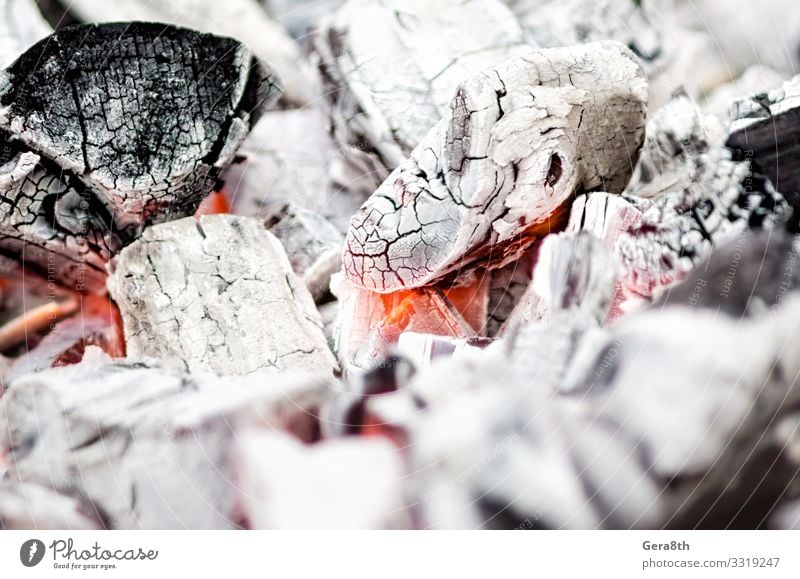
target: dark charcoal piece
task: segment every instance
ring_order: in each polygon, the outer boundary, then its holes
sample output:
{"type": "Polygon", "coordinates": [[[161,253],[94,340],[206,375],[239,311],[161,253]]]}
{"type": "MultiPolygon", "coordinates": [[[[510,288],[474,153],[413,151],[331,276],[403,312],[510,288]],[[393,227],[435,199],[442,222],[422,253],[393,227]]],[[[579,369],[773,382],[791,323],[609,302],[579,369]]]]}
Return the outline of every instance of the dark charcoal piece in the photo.
{"type": "Polygon", "coordinates": [[[189,215],[214,186],[263,108],[281,92],[275,78],[240,42],[158,23],[118,23],[68,27],[35,44],[0,75],[0,251],[79,289],[91,289],[103,282],[105,262],[123,245],[137,237],[144,226],[189,215]]]}

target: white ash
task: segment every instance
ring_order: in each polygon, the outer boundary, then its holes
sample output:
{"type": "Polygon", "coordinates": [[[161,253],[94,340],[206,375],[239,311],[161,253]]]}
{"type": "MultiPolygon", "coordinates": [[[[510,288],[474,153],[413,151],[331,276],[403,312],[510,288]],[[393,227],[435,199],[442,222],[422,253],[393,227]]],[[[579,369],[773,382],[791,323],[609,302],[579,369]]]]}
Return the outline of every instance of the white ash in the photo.
{"type": "Polygon", "coordinates": [[[153,358],[194,371],[212,371],[224,374],[246,374],[264,368],[280,370],[312,370],[331,374],[337,366],[325,339],[319,314],[305,285],[293,272],[280,242],[254,218],[217,215],[184,219],[148,228],[139,240],[121,252],[112,262],[108,287],[123,316],[128,356],[153,358]]]}
{"type": "MultiPolygon", "coordinates": [[[[497,352],[484,351],[472,366],[445,362],[411,381],[415,393],[424,393],[425,405],[417,406],[403,393],[369,400],[382,416],[402,426],[409,436],[410,470],[418,474],[412,483],[423,526],[442,528],[619,528],[759,526],[775,506],[796,498],[799,490],[791,486],[800,466],[799,454],[780,453],[786,446],[785,417],[795,416],[800,393],[796,379],[800,367],[790,354],[800,341],[800,295],[795,287],[745,320],[733,312],[695,308],[688,302],[625,317],[612,331],[574,328],[570,339],[568,320],[524,330],[543,364],[524,364],[532,348],[509,349],[510,359],[497,358],[497,352]],[[442,398],[443,382],[451,383],[449,399],[442,398]],[[548,351],[548,346],[567,348],[567,355],[548,351]],[[564,385],[572,385],[577,396],[565,395],[564,385]]],[[[728,272],[720,266],[708,273],[709,285],[720,286],[728,272]]],[[[767,258],[777,273],[787,258],[786,247],[767,258]]],[[[745,278],[734,289],[744,299],[751,288],[745,278]]],[[[747,238],[756,254],[766,235],[760,241],[747,238]]]]}
{"type": "Polygon", "coordinates": [[[580,316],[590,318],[600,325],[606,320],[619,274],[619,268],[614,258],[597,237],[587,232],[563,233],[547,236],[542,243],[533,272],[533,280],[513,311],[504,328],[504,334],[511,328],[522,326],[528,322],[547,319],[561,311],[571,311],[580,316]]]}
{"type": "Polygon", "coordinates": [[[48,485],[4,479],[0,481],[0,530],[19,530],[42,529],[65,530],[91,530],[108,528],[104,516],[98,507],[79,495],[74,496],[54,490],[48,485]]]}
{"type": "Polygon", "coordinates": [[[221,2],[210,0],[175,0],[156,2],[145,0],[117,0],[110,2],[103,0],[70,0],[69,10],[86,22],[108,22],[131,21],[157,22],[186,27],[200,31],[234,38],[247,45],[261,59],[271,64],[284,84],[284,99],[291,105],[301,106],[313,102],[319,95],[319,81],[314,70],[303,57],[301,48],[285,31],[281,26],[272,21],[256,0],[228,0],[221,2]]]}
{"type": "Polygon", "coordinates": [[[390,529],[409,528],[411,524],[405,503],[405,476],[400,451],[384,439],[359,440],[355,438],[324,441],[309,447],[287,438],[261,429],[244,429],[238,437],[233,450],[236,478],[241,494],[241,512],[252,529],[390,529]]]}
{"type": "Polygon", "coordinates": [[[800,108],[800,74],[787,81],[780,86],[761,94],[745,98],[738,99],[732,104],[730,112],[732,121],[730,132],[735,133],[751,126],[759,121],[772,118],[800,108]]]}
{"type": "Polygon", "coordinates": [[[381,2],[366,0],[350,0],[312,35],[312,46],[326,86],[325,93],[330,102],[335,140],[346,156],[340,183],[358,195],[367,196],[400,164],[448,109],[448,103],[458,83],[486,68],[528,51],[522,30],[509,10],[498,0],[465,3],[452,0],[392,0],[381,2]]]}
{"type": "Polygon", "coordinates": [[[319,300],[329,293],[329,288],[331,275],[340,269],[343,235],[329,222],[321,216],[311,211],[305,210],[290,203],[271,207],[262,213],[267,228],[282,244],[286,252],[293,270],[305,283],[315,300],[319,300]]]}
{"type": "Polygon", "coordinates": [[[52,33],[52,29],[38,9],[36,0],[0,0],[0,41],[0,70],[9,65],[22,53],[38,41],[52,33]]]}
{"type": "Polygon", "coordinates": [[[344,232],[350,217],[357,208],[360,201],[332,187],[331,175],[334,152],[325,115],[312,106],[301,109],[270,111],[266,112],[239,149],[241,162],[231,166],[225,175],[226,189],[231,197],[233,213],[257,216],[270,206],[289,202],[324,216],[344,232]]]}
{"type": "Polygon", "coordinates": [[[241,420],[303,440],[313,440],[317,412],[331,387],[330,379],[318,375],[261,373],[243,377],[222,378],[214,375],[188,375],[176,369],[152,368],[136,363],[111,364],[95,361],[41,372],[15,380],[0,401],[0,446],[9,449],[14,459],[7,477],[59,489],[76,489],[69,496],[84,496],[105,513],[111,528],[230,528],[238,526],[236,510],[238,491],[232,479],[231,450],[236,438],[236,424],[241,420]]]}
{"type": "Polygon", "coordinates": [[[484,260],[498,268],[521,255],[536,238],[531,232],[539,225],[549,231],[549,223],[578,191],[600,188],[619,193],[629,178],[643,135],[647,85],[634,55],[618,43],[606,42],[556,49],[544,49],[509,61],[461,83],[446,117],[436,125],[402,165],[378,188],[352,219],[343,259],[344,273],[351,283],[371,291],[386,292],[423,285],[484,260]]]}
{"type": "Polygon", "coordinates": [[[762,65],[754,65],[749,67],[737,78],[729,83],[719,86],[702,101],[702,108],[704,112],[715,115],[727,124],[730,120],[731,106],[735,100],[754,95],[766,93],[770,90],[777,88],[790,78],[788,74],[762,65]]]}

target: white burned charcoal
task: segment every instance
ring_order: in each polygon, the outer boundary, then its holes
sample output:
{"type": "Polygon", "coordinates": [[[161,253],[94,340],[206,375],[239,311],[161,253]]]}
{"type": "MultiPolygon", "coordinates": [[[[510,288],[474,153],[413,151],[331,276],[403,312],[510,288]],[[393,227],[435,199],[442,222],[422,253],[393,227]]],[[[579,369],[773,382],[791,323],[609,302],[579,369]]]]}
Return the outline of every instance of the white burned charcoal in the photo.
{"type": "Polygon", "coordinates": [[[223,374],[246,374],[264,368],[283,370],[310,370],[331,374],[337,366],[323,334],[322,323],[311,296],[303,283],[293,272],[280,242],[254,218],[214,215],[196,219],[188,218],[147,228],[141,238],[123,250],[112,262],[108,286],[111,295],[118,305],[124,322],[128,356],[154,358],[195,371],[211,371],[223,374]]]}
{"type": "Polygon", "coordinates": [[[734,153],[734,157],[749,163],[754,172],[769,179],[780,193],[788,200],[794,211],[789,227],[794,231],[800,230],[800,143],[797,137],[800,126],[800,74],[781,86],[768,92],[736,101],[731,108],[731,131],[726,144],[734,153]]]}
{"type": "MultiPolygon", "coordinates": [[[[413,378],[410,391],[373,398],[369,403],[388,428],[396,424],[404,430],[411,472],[416,473],[410,485],[422,526],[442,528],[696,528],[754,527],[762,525],[775,509],[798,498],[795,481],[800,463],[797,434],[798,360],[791,354],[800,343],[800,292],[796,283],[781,291],[777,282],[797,257],[796,241],[784,239],[775,247],[765,233],[748,238],[742,260],[767,248],[765,277],[746,318],[738,308],[716,309],[715,295],[725,286],[731,253],[712,254],[710,269],[687,284],[705,280],[703,304],[677,300],[625,317],[609,331],[571,323],[566,311],[552,324],[537,324],[503,341],[508,347],[500,359],[497,350],[485,351],[471,364],[447,362],[413,378]],[[762,300],[768,287],[777,295],[762,300]]],[[[743,273],[733,290],[742,305],[757,272],[743,273]]]]}
{"type": "Polygon", "coordinates": [[[4,68],[9,65],[22,53],[38,41],[52,33],[52,29],[43,17],[35,0],[0,0],[0,41],[0,69],[4,68]]]}
{"type": "Polygon", "coordinates": [[[232,213],[257,216],[272,205],[291,202],[303,209],[315,212],[329,220],[342,232],[346,231],[349,220],[360,204],[359,200],[331,186],[333,147],[324,113],[314,108],[267,111],[238,150],[242,161],[231,166],[225,176],[225,186],[232,200],[232,213]]]}
{"type": "Polygon", "coordinates": [[[387,529],[410,528],[411,522],[405,505],[403,461],[400,451],[389,442],[380,438],[364,439],[355,437],[321,442],[307,446],[264,429],[243,429],[239,434],[233,450],[235,467],[234,478],[240,492],[239,511],[250,529],[387,529]]]}
{"type": "Polygon", "coordinates": [[[645,71],[649,82],[650,110],[655,110],[668,100],[672,93],[682,87],[694,96],[701,96],[717,83],[726,78],[727,68],[724,59],[715,52],[716,40],[702,28],[695,29],[681,24],[675,16],[674,0],[538,0],[534,2],[527,0],[505,0],[520,21],[530,45],[539,48],[565,46],[605,40],[614,40],[626,45],[637,56],[645,71]]]}
{"type": "Polygon", "coordinates": [[[0,530],[19,530],[42,529],[78,530],[106,529],[108,525],[100,508],[84,498],[72,488],[73,494],[61,492],[36,483],[3,479],[0,483],[0,530]]]}
{"type": "Polygon", "coordinates": [[[154,2],[147,0],[117,0],[110,2],[103,0],[71,0],[68,7],[71,12],[82,18],[86,22],[106,22],[133,21],[156,22],[193,29],[201,32],[234,38],[249,47],[257,58],[269,63],[282,82],[284,90],[282,98],[288,105],[304,106],[318,98],[319,83],[314,70],[303,57],[301,47],[288,36],[283,28],[270,19],[257,0],[227,0],[223,3],[212,0],[174,0],[154,2]]]}
{"type": "Polygon", "coordinates": [[[0,402],[0,447],[10,450],[9,480],[37,484],[96,505],[108,528],[182,528],[223,529],[241,526],[241,515],[237,512],[238,492],[231,458],[239,423],[255,424],[299,442],[316,440],[318,410],[332,387],[331,380],[304,374],[293,375],[264,372],[245,377],[222,378],[214,375],[187,375],[176,369],[151,368],[135,363],[83,363],[28,375],[13,382],[0,402]]]}
{"type": "Polygon", "coordinates": [[[528,52],[522,30],[509,10],[498,0],[465,3],[455,0],[350,0],[312,35],[312,47],[322,75],[326,96],[330,102],[334,137],[345,156],[345,165],[340,180],[342,185],[363,198],[371,193],[409,154],[448,110],[448,104],[458,83],[464,79],[512,57],[528,52]]]}
{"type": "Polygon", "coordinates": [[[372,291],[387,292],[424,285],[465,268],[481,265],[500,267],[520,256],[537,239],[565,222],[575,192],[599,189],[619,193],[628,181],[643,135],[647,85],[635,57],[619,43],[607,42],[555,49],[544,49],[509,61],[461,83],[451,102],[449,111],[405,161],[365,203],[352,220],[343,257],[343,269],[350,283],[372,291]]]}
{"type": "Polygon", "coordinates": [[[789,75],[762,65],[755,65],[748,68],[736,79],[730,82],[719,86],[702,101],[702,107],[704,112],[715,115],[727,124],[730,120],[731,106],[735,100],[758,94],[765,94],[770,90],[776,88],[789,79],[789,75]]]}
{"type": "MultiPolygon", "coordinates": [[[[649,297],[659,288],[684,278],[693,267],[707,258],[713,245],[733,238],[748,228],[772,229],[786,227],[792,215],[791,196],[785,196],[762,174],[760,166],[731,144],[736,138],[732,135],[727,146],[723,145],[726,135],[707,128],[718,123],[716,119],[704,115],[685,97],[680,97],[654,118],[645,147],[627,192],[631,194],[653,196],[649,205],[641,205],[642,215],[637,224],[620,234],[615,250],[623,269],[623,280],[628,293],[649,297]]],[[[789,132],[781,134],[781,142],[789,142],[789,132]]]]}
{"type": "Polygon", "coordinates": [[[263,106],[279,92],[276,81],[244,46],[233,40],[157,24],[121,23],[72,27],[60,31],[33,46],[0,74],[0,222],[0,251],[29,265],[32,269],[80,289],[99,289],[104,279],[104,264],[122,245],[138,235],[144,225],[191,214],[227,167],[263,106]],[[214,74],[198,74],[213,67],[214,74]]]}
{"type": "Polygon", "coordinates": [[[491,271],[488,293],[487,318],[485,332],[488,337],[497,336],[526,291],[532,279],[534,260],[534,255],[524,255],[519,259],[505,266],[491,271]]]}
{"type": "Polygon", "coordinates": [[[533,272],[533,280],[506,323],[504,331],[534,321],[547,319],[562,311],[571,311],[602,324],[607,318],[619,273],[616,262],[601,240],[587,232],[563,233],[546,237],[542,243],[533,272]]]}
{"type": "Polygon", "coordinates": [[[262,213],[267,228],[283,245],[295,274],[304,281],[315,300],[319,300],[328,294],[331,275],[340,269],[343,236],[333,225],[320,215],[300,208],[293,204],[289,203],[270,207],[262,213]]]}

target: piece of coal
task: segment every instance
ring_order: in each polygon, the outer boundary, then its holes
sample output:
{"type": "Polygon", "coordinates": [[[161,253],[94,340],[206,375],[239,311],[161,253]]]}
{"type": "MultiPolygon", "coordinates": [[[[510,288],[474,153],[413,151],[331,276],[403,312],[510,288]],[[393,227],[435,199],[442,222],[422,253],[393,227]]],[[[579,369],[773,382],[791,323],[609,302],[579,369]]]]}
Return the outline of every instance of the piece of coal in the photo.
{"type": "Polygon", "coordinates": [[[34,45],[0,74],[0,141],[3,157],[0,164],[0,251],[78,290],[94,290],[103,284],[105,262],[126,243],[138,236],[145,225],[190,215],[215,184],[263,109],[280,91],[275,77],[238,41],[165,25],[137,22],[67,27],[34,45]]]}

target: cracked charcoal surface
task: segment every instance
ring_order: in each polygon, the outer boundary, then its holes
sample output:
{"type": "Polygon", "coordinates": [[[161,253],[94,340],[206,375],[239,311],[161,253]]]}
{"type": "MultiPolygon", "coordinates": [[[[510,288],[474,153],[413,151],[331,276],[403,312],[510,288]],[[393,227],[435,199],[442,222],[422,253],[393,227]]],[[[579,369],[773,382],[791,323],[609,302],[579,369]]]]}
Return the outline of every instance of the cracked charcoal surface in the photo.
{"type": "MultiPolygon", "coordinates": [[[[332,387],[326,379],[306,375],[286,376],[264,371],[247,377],[221,377],[208,374],[193,375],[177,370],[126,361],[113,363],[108,358],[45,371],[15,380],[0,401],[0,417],[9,425],[0,432],[0,446],[13,451],[15,459],[6,477],[16,489],[19,481],[59,489],[69,497],[92,502],[108,528],[182,528],[221,529],[236,528],[240,522],[235,508],[239,489],[231,482],[235,468],[231,456],[239,424],[254,422],[292,439],[294,444],[311,440],[317,428],[315,414],[332,387]],[[33,404],[38,412],[29,412],[33,404]]],[[[0,509],[3,494],[0,487],[0,509]]]]}
{"type": "Polygon", "coordinates": [[[529,51],[521,28],[509,10],[498,0],[463,2],[452,0],[392,0],[377,2],[366,0],[350,0],[312,35],[312,47],[320,69],[331,111],[334,139],[346,154],[339,179],[342,185],[362,198],[370,194],[425,136],[428,131],[448,111],[448,103],[458,83],[488,67],[529,51]]]}
{"type": "Polygon", "coordinates": [[[0,140],[4,148],[0,166],[0,250],[41,272],[45,271],[77,289],[97,289],[103,282],[103,264],[125,243],[136,237],[144,225],[191,214],[225,169],[261,110],[279,91],[276,81],[244,46],[233,40],[158,24],[132,23],[65,28],[30,48],[0,75],[0,140]]]}
{"type": "Polygon", "coordinates": [[[759,166],[725,145],[726,134],[717,130],[718,119],[703,115],[688,98],[681,96],[657,113],[649,123],[648,136],[639,164],[626,192],[632,195],[653,195],[652,202],[636,203],[642,214],[627,230],[621,232],[614,251],[622,263],[625,291],[648,298],[658,289],[682,279],[697,265],[707,258],[713,246],[734,238],[749,228],[775,229],[788,227],[793,210],[786,197],[761,173],[759,166]]]}
{"type": "Polygon", "coordinates": [[[236,39],[251,49],[256,57],[269,64],[283,82],[284,91],[282,97],[284,104],[301,107],[314,101],[319,94],[318,80],[313,69],[304,58],[301,46],[292,40],[283,28],[268,17],[258,0],[228,0],[221,2],[214,0],[172,0],[166,1],[134,0],[69,0],[69,10],[87,22],[107,22],[132,21],[155,22],[188,28],[202,32],[236,39]]]}
{"type": "Polygon", "coordinates": [[[429,133],[411,155],[365,203],[350,223],[342,265],[347,279],[356,286],[381,293],[423,285],[483,261],[497,268],[519,256],[540,235],[551,230],[551,219],[566,211],[575,193],[599,188],[620,193],[629,177],[643,138],[647,86],[634,56],[619,43],[605,42],[567,48],[540,50],[488,70],[462,83],[451,101],[449,113],[429,133]]]}
{"type": "Polygon", "coordinates": [[[123,316],[128,356],[152,357],[193,371],[211,371],[223,374],[246,374],[264,368],[283,370],[306,370],[332,374],[336,363],[323,334],[321,318],[305,285],[294,273],[279,241],[254,218],[214,215],[196,219],[188,218],[148,228],[140,239],[123,250],[112,263],[108,287],[123,316]]]}

